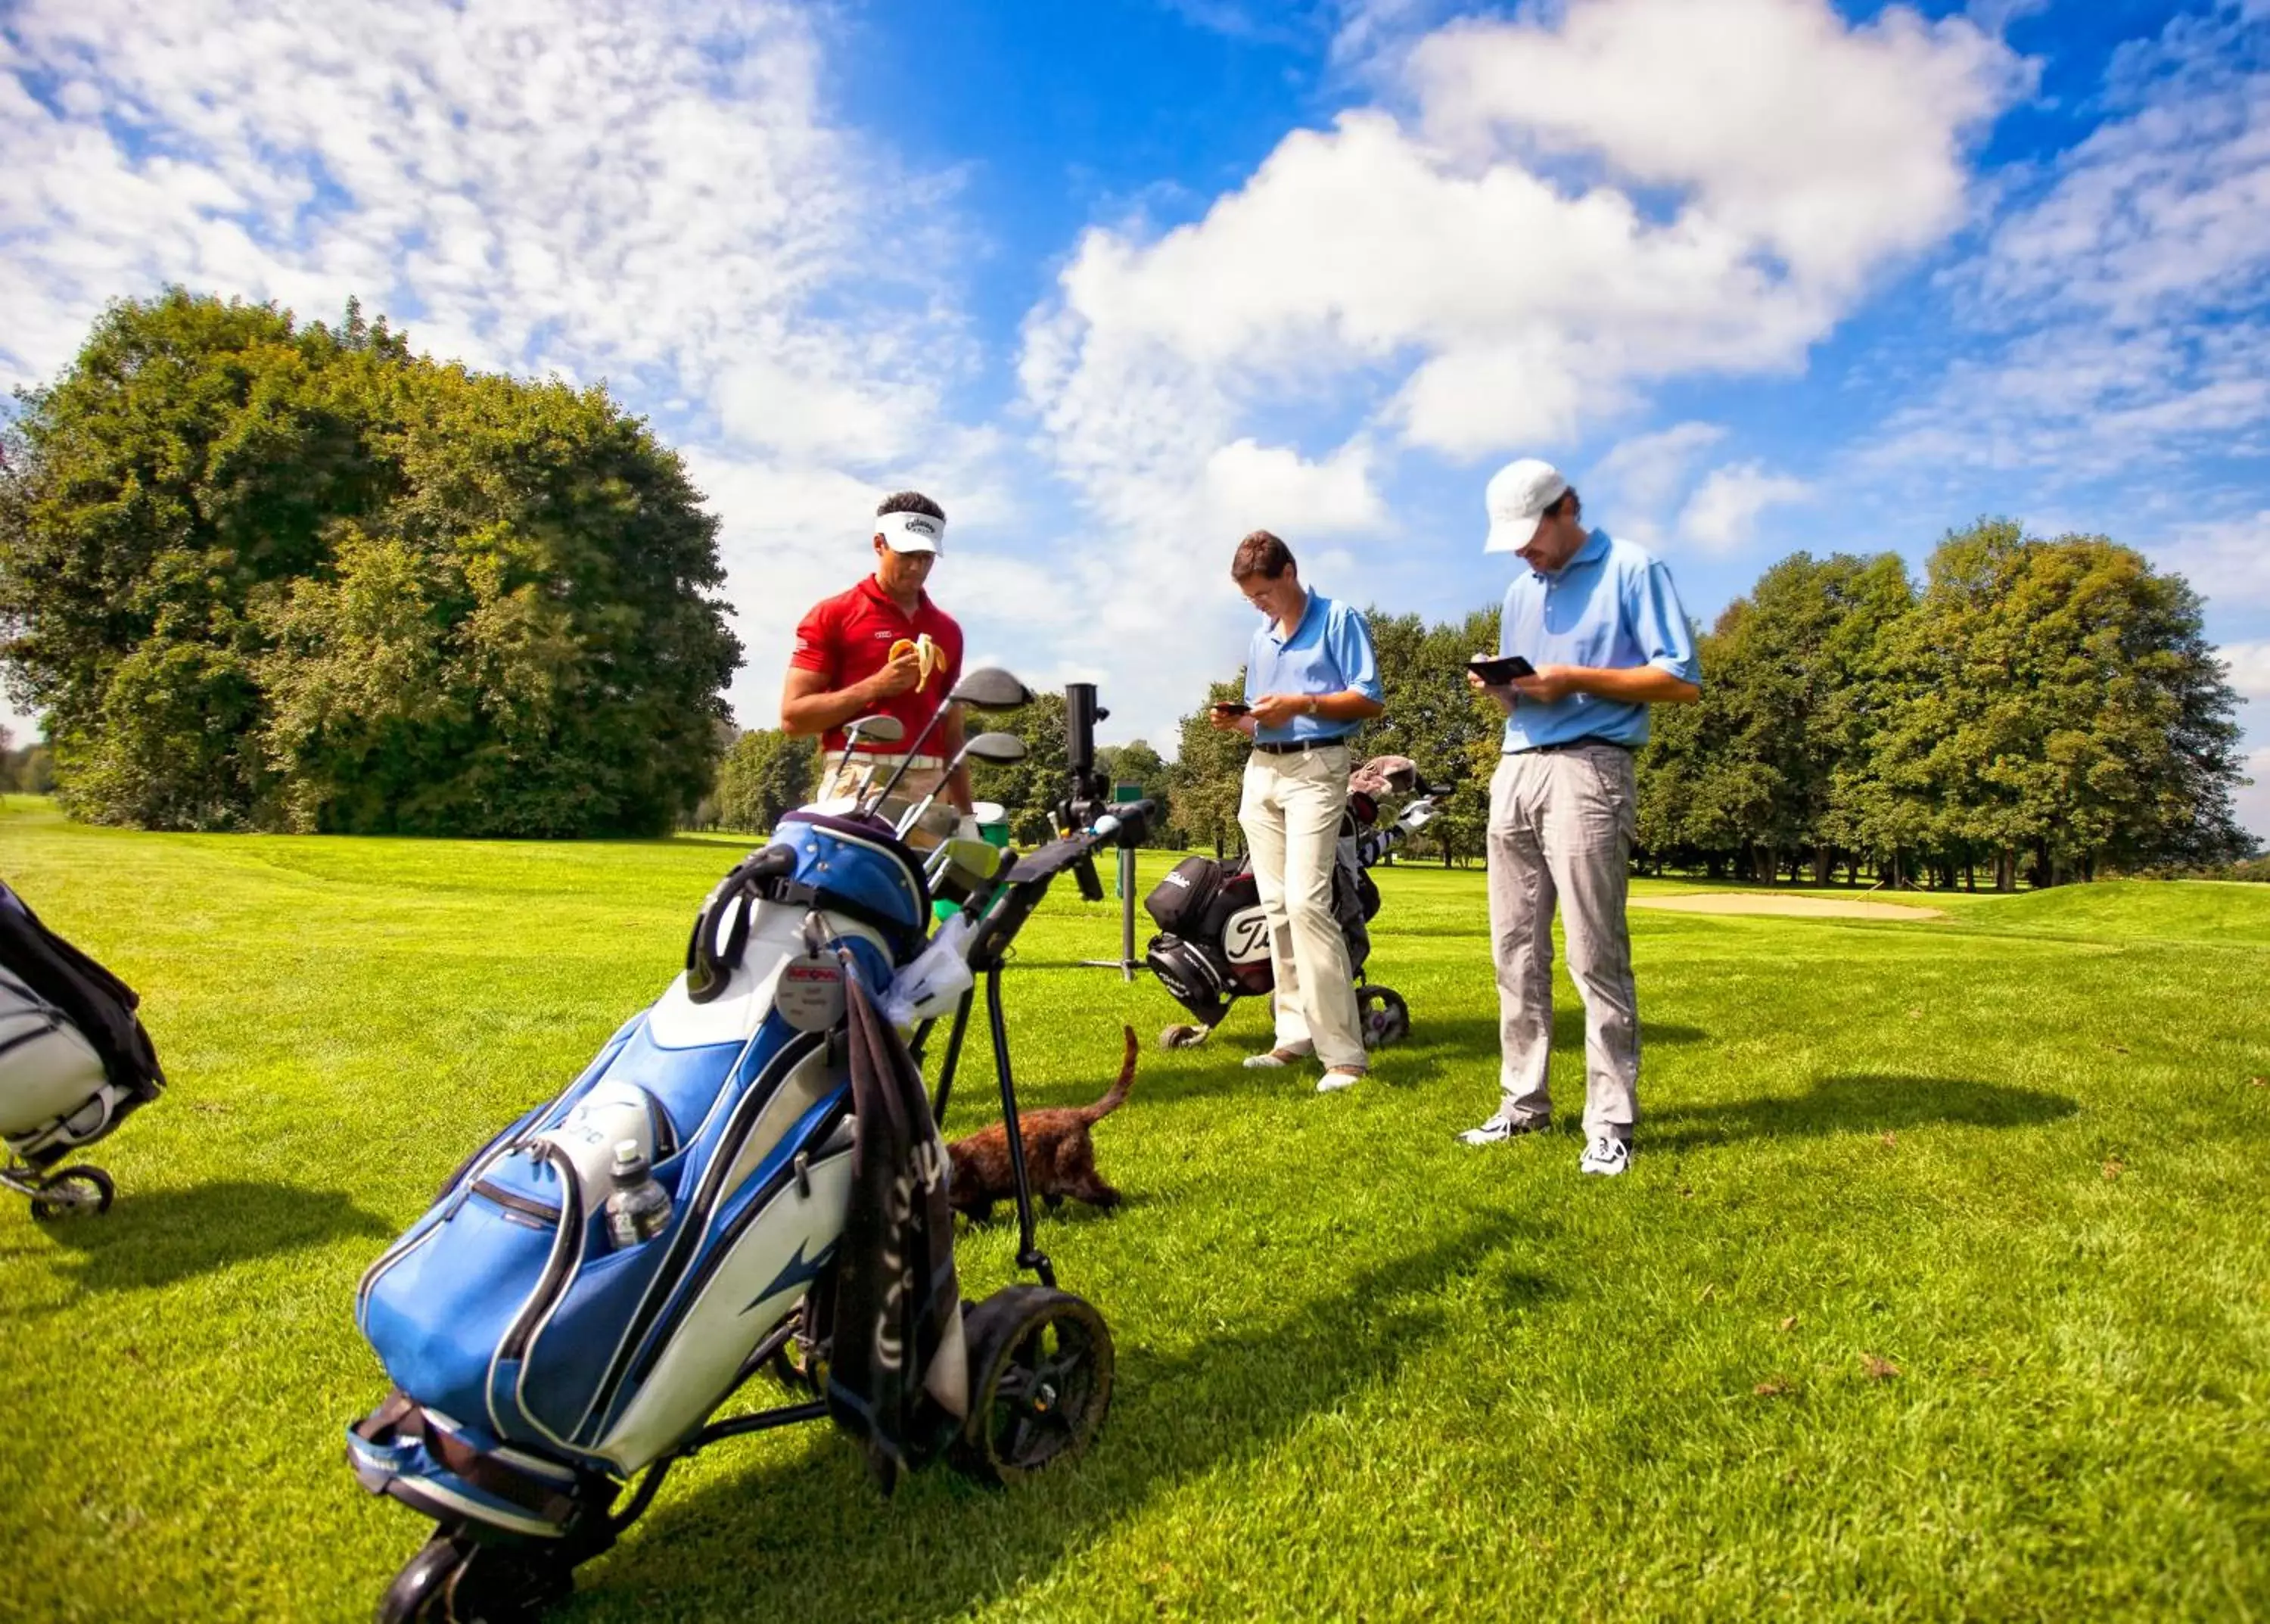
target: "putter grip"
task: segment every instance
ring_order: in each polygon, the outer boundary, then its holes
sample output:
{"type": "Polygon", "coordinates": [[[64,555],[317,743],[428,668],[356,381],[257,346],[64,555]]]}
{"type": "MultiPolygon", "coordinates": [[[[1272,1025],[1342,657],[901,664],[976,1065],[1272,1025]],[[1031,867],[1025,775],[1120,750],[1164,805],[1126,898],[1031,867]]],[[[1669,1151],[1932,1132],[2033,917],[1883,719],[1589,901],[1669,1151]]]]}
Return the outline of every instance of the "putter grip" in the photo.
{"type": "Polygon", "coordinates": [[[1072,871],[1080,895],[1084,901],[1093,902],[1103,900],[1104,891],[1091,854],[1083,854],[1072,866],[1072,871]]]}

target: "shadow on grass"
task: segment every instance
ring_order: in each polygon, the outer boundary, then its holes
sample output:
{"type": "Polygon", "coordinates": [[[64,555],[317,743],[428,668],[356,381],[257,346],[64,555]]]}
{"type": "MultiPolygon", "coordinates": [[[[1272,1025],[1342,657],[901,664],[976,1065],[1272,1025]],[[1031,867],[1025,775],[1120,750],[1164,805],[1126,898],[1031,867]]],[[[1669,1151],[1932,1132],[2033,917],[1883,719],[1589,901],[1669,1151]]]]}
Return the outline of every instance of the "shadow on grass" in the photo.
{"type": "MultiPolygon", "coordinates": [[[[1243,1070],[1241,1061],[1270,1042],[1270,1027],[1259,1020],[1234,1031],[1220,1031],[1197,1050],[1161,1052],[1154,1032],[1138,1027],[1146,1044],[1138,1072],[1137,1094],[1173,1101],[1222,1094],[1251,1094],[1295,1076],[1312,1082],[1317,1070],[1312,1062],[1294,1072],[1243,1070]]],[[[1470,1017],[1429,1020],[1422,1008],[1413,1009],[1411,1038],[1373,1057],[1377,1079],[1390,1087],[1413,1087],[1444,1076],[1473,1077],[1495,1085],[1499,1067],[1499,1033],[1495,1019],[1470,1017]]],[[[1555,1010],[1553,1047],[1556,1053],[1583,1055],[1584,1027],[1582,1008],[1555,1010]]],[[[1710,1034],[1700,1028],[1678,1023],[1643,1021],[1643,1046],[1691,1044],[1706,1041],[1710,1034]]],[[[999,1116],[997,1108],[983,1119],[989,1123],[999,1116]]],[[[1098,1093],[1109,1083],[1108,1077],[1097,1082],[1098,1093]]]]}
{"type": "Polygon", "coordinates": [[[1518,1228],[1513,1219],[1493,1216],[1435,1245],[1357,1276],[1343,1291],[1303,1305],[1272,1323],[1240,1326],[1169,1357],[1121,1344],[1115,1399],[1106,1428],[1090,1456],[1014,1490],[986,1491],[938,1466],[910,1479],[890,1502],[880,1498],[849,1444],[827,1439],[792,1463],[746,1472],[675,1502],[665,1487],[658,1508],[631,1541],[592,1568],[571,1618],[959,1618],[1047,1576],[1144,1504],[1188,1479],[1237,1467],[1395,1373],[1408,1350],[1425,1347],[1440,1330],[1440,1311],[1423,1300],[1480,1272],[1512,1314],[1562,1295],[1556,1281],[1489,1264],[1518,1228]]]}
{"type": "Polygon", "coordinates": [[[1643,1112],[1643,1142],[1650,1151],[1675,1150],[1751,1139],[1895,1131],[1943,1123],[1984,1127],[2019,1127],[2060,1120],[2080,1110],[2074,1100],[2043,1091],[1975,1080],[1891,1074],[1849,1074],[1819,1079],[1806,1094],[1663,1107],[1643,1112]]]}
{"type": "Polygon", "coordinates": [[[189,1189],[142,1193],[122,1189],[112,1211],[99,1217],[78,1217],[42,1227],[73,1265],[60,1272],[85,1293],[121,1291],[167,1286],[204,1272],[350,1235],[391,1240],[397,1226],[358,1207],[345,1192],[244,1182],[225,1182],[189,1189]]]}
{"type": "MultiPolygon", "coordinates": [[[[1418,1086],[1445,1075],[1473,1076],[1495,1086],[1500,1067],[1500,1033],[1496,1018],[1467,1016],[1429,1020],[1423,1010],[1413,1007],[1411,1038],[1404,1046],[1386,1051],[1379,1068],[1382,1078],[1391,1086],[1418,1086]]],[[[1555,1054],[1582,1057],[1584,1043],[1584,1014],[1581,1006],[1561,1005],[1554,1010],[1552,1049],[1555,1054]]],[[[1695,1026],[1642,1019],[1642,1053],[1652,1047],[1689,1045],[1707,1041],[1710,1034],[1695,1026]]],[[[1581,1072],[1568,1076],[1581,1091],[1581,1072]]]]}
{"type": "MultiPolygon", "coordinates": [[[[1495,1015],[1428,1020],[1421,1009],[1413,1007],[1411,1047],[1422,1049],[1445,1049],[1478,1051],[1495,1063],[1500,1049],[1500,1026],[1495,1015]]],[[[1690,1025],[1647,1020],[1641,1018],[1642,1049],[1656,1045],[1687,1045],[1706,1041],[1710,1034],[1690,1025]]],[[[1583,1007],[1562,1005],[1554,1009],[1553,1046],[1556,1052],[1583,1052],[1585,1028],[1583,1007]]]]}

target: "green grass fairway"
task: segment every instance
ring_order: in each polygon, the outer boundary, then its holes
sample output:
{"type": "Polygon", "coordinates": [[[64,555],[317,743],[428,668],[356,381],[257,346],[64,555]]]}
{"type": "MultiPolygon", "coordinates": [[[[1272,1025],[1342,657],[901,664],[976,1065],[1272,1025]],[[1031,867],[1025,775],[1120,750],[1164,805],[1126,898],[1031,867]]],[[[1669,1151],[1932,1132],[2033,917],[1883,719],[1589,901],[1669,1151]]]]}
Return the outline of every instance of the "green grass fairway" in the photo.
{"type": "MultiPolygon", "coordinates": [[[[722,1445],[681,1469],[622,1546],[584,1570],[572,1620],[1747,1618],[2270,1619],[2270,887],[2128,884],[1971,901],[1918,923],[1634,913],[1647,1056],[1639,1158],[1621,1182],[1577,1175],[1582,1021],[1565,981],[1556,1065],[1563,1130],[1480,1153],[1453,1140],[1495,1104],[1495,1020],[1479,871],[1388,871],[1374,970],[1409,997],[1417,1031],[1365,1086],[1320,1099],[1306,1077],[1241,1072],[1264,1012],[1244,1005],[1208,1049],[1162,1055],[1151,1041],[1176,1012],[1157,986],[1073,965],[1116,945],[1112,908],[1053,894],[1026,938],[1007,993],[1027,1101],[1083,1102],[1102,1091],[1129,1020],[1147,1045],[1132,1100],[1096,1137],[1127,1209],[1043,1226],[1065,1285],[1100,1304],[1116,1335],[1121,1383],[1108,1428],[1085,1461],[1017,1493],[984,1492],[940,1469],[881,1499],[847,1442],[819,1427],[722,1445]]],[[[472,1145],[569,1077],[676,969],[694,905],[747,843],[726,837],[593,846],[147,835],[78,828],[20,799],[0,807],[0,871],[46,917],[137,986],[174,1088],[96,1153],[122,1192],[109,1217],[49,1227],[0,1204],[0,1616],[32,1620],[360,1619],[428,1525],[361,1492],[342,1461],[342,1430],[386,1390],[349,1311],[356,1277],[472,1145]]],[[[1013,1225],[964,1234],[965,1290],[981,1295],[1010,1279],[1013,1225]]],[[[983,1060],[957,1096],[950,1133],[991,1120],[983,1060]]]]}

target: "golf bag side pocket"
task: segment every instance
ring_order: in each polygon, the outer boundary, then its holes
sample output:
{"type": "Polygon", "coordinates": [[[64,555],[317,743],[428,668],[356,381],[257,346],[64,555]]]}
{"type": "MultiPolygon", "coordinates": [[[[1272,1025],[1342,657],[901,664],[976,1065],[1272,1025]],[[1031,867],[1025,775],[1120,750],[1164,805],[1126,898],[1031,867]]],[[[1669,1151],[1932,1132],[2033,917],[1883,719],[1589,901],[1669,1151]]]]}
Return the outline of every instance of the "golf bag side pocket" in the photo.
{"type": "Polygon", "coordinates": [[[580,1247],[581,1220],[570,1225],[561,1203],[561,1181],[540,1157],[532,1168],[524,1148],[505,1157],[469,1189],[459,1193],[430,1225],[374,1268],[365,1285],[360,1324],[396,1386],[450,1416],[487,1418],[490,1369],[508,1339],[547,1287],[556,1291],[580,1247]]]}
{"type": "Polygon", "coordinates": [[[653,1175],[669,1190],[679,1174],[669,1116],[645,1088],[608,1078],[592,1087],[559,1124],[477,1168],[472,1180],[443,1203],[440,1220],[374,1269],[366,1287],[361,1325],[397,1387],[445,1414],[484,1417],[501,1439],[564,1445],[586,1411],[615,1350],[606,1328],[619,1326],[651,1282],[665,1250],[664,1238],[616,1250],[608,1241],[605,1209],[613,1147],[628,1139],[645,1155],[662,1154],[653,1175]]]}
{"type": "Polygon", "coordinates": [[[1204,939],[1202,924],[1220,889],[1221,865],[1213,859],[1201,856],[1183,859],[1145,897],[1145,908],[1161,931],[1190,939],[1204,939]]]}

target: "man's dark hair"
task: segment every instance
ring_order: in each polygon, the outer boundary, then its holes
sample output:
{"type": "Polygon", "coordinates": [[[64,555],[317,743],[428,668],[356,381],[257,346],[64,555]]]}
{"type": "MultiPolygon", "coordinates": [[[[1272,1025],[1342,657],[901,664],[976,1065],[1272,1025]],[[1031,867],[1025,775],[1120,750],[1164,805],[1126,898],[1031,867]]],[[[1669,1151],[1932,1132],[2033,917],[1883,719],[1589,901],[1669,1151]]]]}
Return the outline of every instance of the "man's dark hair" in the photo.
{"type": "Polygon", "coordinates": [[[1574,518],[1581,515],[1581,500],[1573,486],[1565,489],[1562,495],[1546,509],[1541,517],[1556,517],[1565,515],[1574,518]]]}
{"type": "Polygon", "coordinates": [[[892,494],[884,499],[876,510],[877,518],[897,513],[914,513],[927,515],[943,523],[946,522],[946,514],[934,501],[917,492],[905,491],[892,494]]]}
{"type": "Polygon", "coordinates": [[[1292,552],[1280,538],[1265,530],[1257,530],[1245,537],[1238,545],[1230,568],[1234,581],[1241,582],[1257,576],[1275,581],[1296,563],[1292,552]]]}

